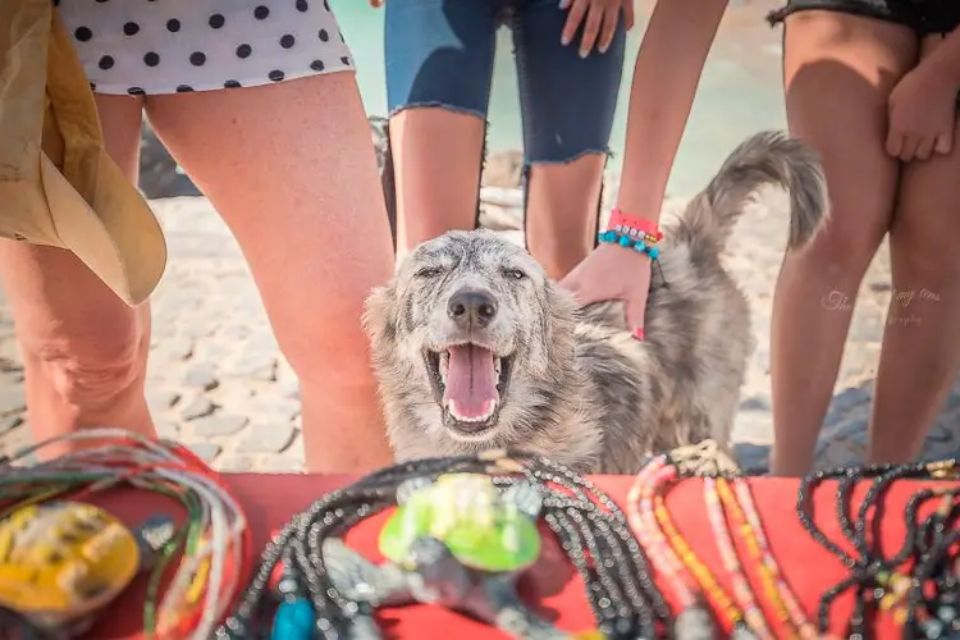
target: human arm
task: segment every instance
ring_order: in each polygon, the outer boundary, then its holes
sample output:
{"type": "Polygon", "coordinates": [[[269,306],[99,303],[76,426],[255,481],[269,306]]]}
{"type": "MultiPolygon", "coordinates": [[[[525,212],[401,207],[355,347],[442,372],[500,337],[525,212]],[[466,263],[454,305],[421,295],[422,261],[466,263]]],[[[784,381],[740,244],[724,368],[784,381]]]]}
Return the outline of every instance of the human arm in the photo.
{"type": "MultiPolygon", "coordinates": [[[[657,224],[671,168],[690,113],[703,68],[727,4],[727,0],[664,0],[656,5],[637,57],[631,88],[623,167],[617,205],[621,211],[657,224]]],[[[603,244],[594,251],[561,283],[573,292],[579,303],[584,304],[605,300],[620,299],[625,302],[628,327],[642,336],[643,318],[651,275],[651,261],[647,256],[616,246],[603,244]]]]}

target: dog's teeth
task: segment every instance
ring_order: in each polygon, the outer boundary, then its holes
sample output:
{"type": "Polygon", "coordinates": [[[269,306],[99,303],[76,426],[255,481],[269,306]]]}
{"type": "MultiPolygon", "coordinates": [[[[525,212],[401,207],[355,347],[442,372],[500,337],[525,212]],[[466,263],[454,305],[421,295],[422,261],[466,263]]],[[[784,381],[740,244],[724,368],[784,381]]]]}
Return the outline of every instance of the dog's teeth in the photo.
{"type": "Polygon", "coordinates": [[[457,409],[457,404],[455,400],[451,399],[447,403],[447,410],[453,418],[459,422],[470,423],[483,422],[490,418],[496,410],[497,404],[496,402],[491,402],[489,410],[486,414],[474,417],[466,417],[461,415],[457,409]]]}

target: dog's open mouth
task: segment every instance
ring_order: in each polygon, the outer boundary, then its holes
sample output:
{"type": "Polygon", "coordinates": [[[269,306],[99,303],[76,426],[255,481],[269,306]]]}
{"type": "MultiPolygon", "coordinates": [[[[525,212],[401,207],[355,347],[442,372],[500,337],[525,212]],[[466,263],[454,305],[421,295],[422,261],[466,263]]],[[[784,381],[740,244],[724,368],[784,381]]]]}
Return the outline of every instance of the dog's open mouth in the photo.
{"type": "Polygon", "coordinates": [[[427,351],[425,358],[436,397],[442,408],[445,425],[465,435],[476,436],[491,428],[496,422],[501,405],[501,401],[510,379],[512,356],[496,356],[493,351],[475,344],[467,343],[451,346],[441,351],[427,351]]]}

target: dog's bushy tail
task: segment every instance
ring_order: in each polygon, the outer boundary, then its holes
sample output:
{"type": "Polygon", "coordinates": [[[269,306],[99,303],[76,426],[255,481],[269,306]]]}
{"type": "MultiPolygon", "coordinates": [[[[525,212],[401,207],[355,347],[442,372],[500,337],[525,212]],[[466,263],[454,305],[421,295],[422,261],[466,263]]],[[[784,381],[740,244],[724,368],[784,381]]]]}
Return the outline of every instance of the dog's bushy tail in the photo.
{"type": "Polygon", "coordinates": [[[762,132],[745,141],[733,151],[704,191],[691,202],[682,219],[686,232],[711,241],[720,249],[724,246],[748,199],[764,184],[780,184],[788,192],[790,201],[790,217],[788,247],[797,248],[807,243],[820,227],[828,212],[828,201],[825,179],[820,162],[815,153],[800,141],[787,137],[783,132],[762,132]]]}

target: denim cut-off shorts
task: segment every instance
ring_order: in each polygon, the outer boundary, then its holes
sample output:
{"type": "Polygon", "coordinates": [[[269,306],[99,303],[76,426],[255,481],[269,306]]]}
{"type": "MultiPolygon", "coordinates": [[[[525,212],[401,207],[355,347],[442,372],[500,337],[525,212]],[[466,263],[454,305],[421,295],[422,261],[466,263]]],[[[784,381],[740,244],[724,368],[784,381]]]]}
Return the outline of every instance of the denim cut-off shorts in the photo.
{"type": "Polygon", "coordinates": [[[625,32],[621,20],[612,44],[603,55],[595,50],[585,58],[578,56],[580,33],[565,47],[560,40],[568,11],[558,8],[558,0],[389,0],[386,4],[385,56],[388,102],[391,115],[409,107],[441,107],[486,119],[493,70],[497,28],[506,24],[512,31],[518,78],[526,164],[567,162],[587,153],[606,153],[621,79],[625,45],[625,32]]]}
{"type": "Polygon", "coordinates": [[[960,25],[960,0],[789,0],[784,8],[770,14],[768,18],[771,23],[781,22],[787,15],[800,11],[817,9],[841,12],[888,21],[911,28],[921,37],[934,34],[948,34],[960,25]]]}

